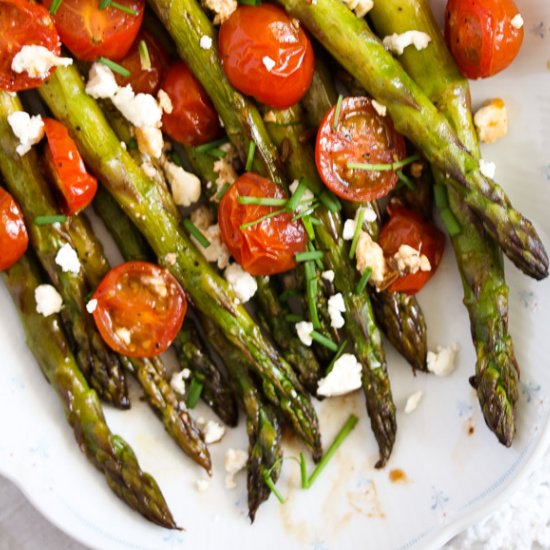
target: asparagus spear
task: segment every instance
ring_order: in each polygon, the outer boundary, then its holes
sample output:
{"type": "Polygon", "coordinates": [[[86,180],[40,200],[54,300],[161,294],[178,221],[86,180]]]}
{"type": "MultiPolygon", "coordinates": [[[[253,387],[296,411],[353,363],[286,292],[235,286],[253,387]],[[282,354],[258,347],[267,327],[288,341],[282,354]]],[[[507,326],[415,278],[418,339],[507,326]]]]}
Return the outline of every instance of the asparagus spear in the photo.
{"type": "Polygon", "coordinates": [[[57,214],[49,188],[40,171],[35,152],[31,151],[21,158],[15,151],[18,141],[12,132],[6,117],[11,113],[22,110],[22,106],[17,96],[11,95],[5,92],[0,92],[0,168],[7,186],[22,208],[26,219],[31,241],[44,268],[63,298],[65,307],[62,315],[76,349],[76,357],[80,367],[92,386],[104,400],[121,408],[129,408],[125,378],[117,356],[106,347],[96,328],[92,318],[85,310],[85,298],[89,290],[82,268],[77,274],[63,271],[55,262],[56,253],[64,245],[74,245],[68,232],[69,224],[51,225],[38,225],[33,222],[37,216],[57,214]]]}
{"type": "Polygon", "coordinates": [[[499,244],[510,259],[527,274],[537,279],[545,278],[548,273],[548,257],[541,240],[531,222],[513,208],[501,187],[481,173],[478,160],[468,152],[457,137],[451,125],[407,74],[400,65],[384,48],[380,40],[373,34],[364,20],[358,18],[338,0],[319,0],[314,4],[306,0],[278,0],[290,15],[300,19],[310,31],[331,53],[365,88],[379,102],[386,105],[398,131],[410,139],[425,155],[428,160],[450,176],[446,183],[455,187],[461,194],[464,200],[480,220],[486,230],[499,244]]]}
{"type": "Polygon", "coordinates": [[[54,114],[68,127],[86,162],[104,184],[146,239],[159,259],[178,279],[198,309],[212,318],[232,343],[241,350],[261,377],[266,394],[286,415],[296,431],[304,440],[316,458],[321,456],[321,448],[317,417],[309,399],[304,394],[291,368],[264,336],[230,288],[225,280],[218,276],[178,225],[177,220],[163,204],[163,198],[156,186],[143,172],[122,147],[119,140],[109,126],[96,102],[85,93],[82,80],[74,67],[57,69],[50,79],[39,88],[39,92],[54,114]],[[165,261],[168,254],[176,254],[176,260],[174,264],[165,261]]]}
{"type": "MultiPolygon", "coordinates": [[[[472,214],[461,200],[461,196],[450,187],[448,191],[449,206],[460,228],[460,232],[451,237],[464,288],[464,301],[469,312],[472,336],[477,355],[476,372],[472,382],[477,391],[486,422],[503,445],[510,446],[515,432],[515,409],[518,397],[518,385],[519,371],[508,330],[508,288],[505,281],[502,255],[495,242],[479,229],[472,214]]],[[[427,50],[419,51],[410,49],[401,57],[404,67],[453,125],[462,143],[475,157],[480,157],[476,133],[471,118],[469,89],[467,81],[463,78],[448,51],[427,2],[423,0],[388,0],[377,4],[371,14],[376,30],[382,34],[399,33],[411,28],[426,32],[433,38],[427,50]]],[[[433,173],[440,186],[445,179],[442,173],[436,169],[433,173]]]]}
{"type": "Polygon", "coordinates": [[[160,490],[152,477],[142,471],[131,448],[122,438],[111,433],[105,421],[97,395],[87,384],[76,363],[62,329],[59,317],[55,315],[45,317],[37,313],[34,293],[36,288],[42,281],[35,263],[28,254],[2,275],[16,305],[27,335],[27,342],[43,373],[58,395],[63,405],[67,419],[74,431],[78,445],[94,465],[103,472],[111,489],[131,507],[156,524],[169,528],[177,528],[160,490]]]}

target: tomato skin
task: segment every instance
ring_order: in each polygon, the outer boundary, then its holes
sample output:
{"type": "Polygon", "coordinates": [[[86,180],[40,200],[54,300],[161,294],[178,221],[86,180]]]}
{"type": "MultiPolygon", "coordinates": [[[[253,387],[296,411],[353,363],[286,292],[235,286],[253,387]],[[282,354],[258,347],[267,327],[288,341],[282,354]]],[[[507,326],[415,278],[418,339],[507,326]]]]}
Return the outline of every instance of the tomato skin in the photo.
{"type": "Polygon", "coordinates": [[[176,141],[191,146],[197,146],[213,140],[221,135],[222,130],[217,113],[203,87],[193,75],[184,62],[179,61],[171,65],[166,71],[161,86],[171,99],[173,107],[172,113],[163,113],[163,130],[176,141]]]}
{"type": "MultiPolygon", "coordinates": [[[[136,15],[129,14],[110,6],[103,10],[99,9],[100,2],[95,0],[63,0],[54,17],[55,25],[63,43],[76,58],[85,61],[94,61],[99,57],[103,56],[113,60],[119,60],[126,55],[137,35],[143,19],[145,4],[145,0],[117,0],[123,5],[135,11],[136,15]]],[[[53,0],[42,0],[43,4],[49,9],[53,0]]]]}
{"type": "Polygon", "coordinates": [[[97,192],[97,179],[88,173],[75,143],[70,136],[66,127],[55,119],[44,118],[44,128],[47,141],[46,158],[48,167],[62,199],[62,211],[70,217],[88,206],[97,192]]]}
{"type": "MultiPolygon", "coordinates": [[[[11,70],[12,60],[24,45],[37,45],[44,46],[56,55],[60,55],[60,39],[50,15],[43,6],[32,3],[28,0],[0,0],[0,90],[14,92],[37,87],[44,81],[39,78],[30,78],[25,72],[18,74],[11,70]]],[[[52,68],[50,74],[56,69],[52,68]]]]}
{"type": "Polygon", "coordinates": [[[91,298],[97,300],[97,306],[93,314],[98,330],[108,346],[118,353],[133,357],[152,357],[164,352],[170,345],[181,328],[187,309],[187,301],[184,292],[176,279],[165,269],[153,263],[138,261],[124,263],[111,270],[105,277],[91,298]],[[126,339],[120,329],[126,333],[126,339]]]}
{"type": "Polygon", "coordinates": [[[25,252],[28,246],[28,236],[22,212],[19,206],[10,194],[0,187],[0,271],[6,270],[17,262],[25,252]]]}
{"type": "Polygon", "coordinates": [[[276,108],[287,108],[300,100],[309,88],[314,73],[314,55],[310,40],[297,21],[290,18],[282,9],[270,4],[263,4],[257,7],[241,6],[221,25],[219,35],[219,48],[224,70],[231,84],[242,93],[252,96],[260,102],[276,108]],[[276,63],[270,70],[263,64],[266,56],[276,63]]]}
{"type": "Polygon", "coordinates": [[[383,250],[386,257],[392,257],[399,249],[402,244],[406,244],[418,250],[429,259],[431,271],[423,271],[398,277],[389,287],[389,291],[404,292],[408,294],[416,294],[436,272],[442,258],[445,244],[445,236],[434,224],[425,221],[415,212],[398,205],[392,205],[387,208],[390,215],[389,221],[383,226],[379,236],[379,243],[383,250]]]}
{"type": "Polygon", "coordinates": [[[514,60],[520,49],[523,40],[524,32],[523,27],[517,29],[511,23],[512,18],[517,15],[519,11],[513,0],[448,0],[445,19],[445,37],[452,54],[465,77],[473,79],[489,77],[503,70],[514,60]]]}
{"type": "Polygon", "coordinates": [[[356,163],[383,164],[401,160],[406,157],[406,147],[403,137],[395,131],[389,116],[382,117],[375,110],[370,99],[366,97],[348,97],[343,99],[338,122],[334,129],[335,106],[326,114],[318,130],[315,150],[317,167],[322,180],[328,188],[341,198],[357,202],[371,201],[386,196],[399,180],[394,171],[376,171],[354,170],[346,168],[347,163],[356,163]]]}
{"type": "Polygon", "coordinates": [[[285,213],[265,220],[241,231],[240,226],[257,220],[261,217],[280,208],[255,205],[239,205],[238,198],[242,196],[286,198],[281,188],[274,183],[254,173],[246,173],[238,178],[222,198],[219,205],[218,220],[222,239],[237,262],[248,272],[253,275],[270,275],[287,271],[296,267],[295,254],[305,250],[307,242],[306,232],[300,221],[291,221],[292,215],[285,213]]]}

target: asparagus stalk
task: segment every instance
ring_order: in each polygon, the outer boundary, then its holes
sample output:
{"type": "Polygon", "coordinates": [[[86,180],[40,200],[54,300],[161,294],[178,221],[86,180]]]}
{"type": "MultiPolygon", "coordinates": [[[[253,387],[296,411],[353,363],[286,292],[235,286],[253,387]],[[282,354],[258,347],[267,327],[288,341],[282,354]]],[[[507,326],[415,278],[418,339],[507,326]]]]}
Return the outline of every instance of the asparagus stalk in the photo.
{"type": "Polygon", "coordinates": [[[39,260],[63,298],[64,308],[62,315],[76,350],[76,357],[80,367],[92,386],[105,401],[121,408],[129,408],[129,402],[123,371],[116,355],[107,348],[98,332],[92,319],[85,309],[85,299],[89,290],[82,268],[77,274],[63,271],[55,261],[56,254],[63,245],[75,246],[69,234],[69,222],[55,225],[38,225],[33,222],[37,216],[57,214],[52,196],[39,168],[36,152],[31,151],[21,158],[15,151],[18,141],[12,132],[7,120],[9,114],[23,109],[17,96],[11,95],[5,92],[0,92],[0,170],[10,191],[20,204],[26,219],[31,242],[37,253],[39,260]]]}
{"type": "MultiPolygon", "coordinates": [[[[449,206],[460,227],[460,232],[451,237],[464,288],[464,301],[469,312],[472,336],[477,356],[476,373],[471,382],[476,388],[486,423],[503,445],[511,446],[515,431],[515,410],[518,397],[519,370],[513,349],[512,339],[508,333],[508,288],[505,281],[502,255],[494,241],[479,229],[472,214],[462,201],[460,195],[450,187],[448,194],[449,206]]],[[[423,0],[389,0],[377,4],[371,14],[374,25],[380,34],[400,33],[407,29],[412,28],[428,33],[432,39],[430,46],[424,51],[409,50],[401,57],[404,67],[453,125],[460,140],[473,156],[479,158],[479,148],[470,110],[470,99],[468,83],[461,75],[447,49],[427,2],[423,0]]],[[[434,173],[437,182],[441,185],[446,178],[435,168],[434,173]]]]}
{"type": "Polygon", "coordinates": [[[161,492],[153,478],[148,474],[142,471],[131,448],[122,438],[111,433],[107,425],[96,393],[88,386],[77,365],[61,327],[60,318],[56,315],[45,317],[37,313],[34,295],[36,287],[42,283],[35,264],[28,253],[2,276],[15,302],[25,329],[28,345],[40,366],[43,373],[56,392],[63,405],[68,422],[72,426],[78,445],[94,465],[103,472],[110,487],[122,500],[152,522],[167,528],[177,528],[161,492]]]}
{"type": "Polygon", "coordinates": [[[290,15],[299,18],[309,30],[379,103],[386,105],[398,131],[410,139],[425,155],[428,160],[449,176],[446,184],[455,187],[482,223],[487,232],[498,242],[507,256],[523,271],[536,279],[542,279],[548,275],[548,257],[541,240],[531,222],[513,208],[501,187],[481,173],[478,159],[471,155],[457,137],[451,125],[407,74],[401,66],[384,48],[380,40],[373,34],[364,20],[358,18],[338,0],[319,0],[314,4],[306,0],[278,0],[290,15]]]}
{"type": "Polygon", "coordinates": [[[104,184],[149,243],[157,257],[178,279],[196,306],[203,314],[211,316],[230,341],[244,353],[260,376],[267,395],[285,414],[298,434],[303,438],[315,457],[320,457],[321,448],[317,417],[309,399],[304,394],[291,368],[264,336],[230,288],[225,280],[218,276],[178,225],[178,221],[163,204],[163,198],[156,186],[134,162],[110,127],[96,102],[85,93],[82,80],[74,67],[58,68],[50,79],[39,88],[39,92],[52,111],[69,129],[88,165],[104,184]],[[176,263],[165,262],[168,254],[176,254],[176,263]]]}

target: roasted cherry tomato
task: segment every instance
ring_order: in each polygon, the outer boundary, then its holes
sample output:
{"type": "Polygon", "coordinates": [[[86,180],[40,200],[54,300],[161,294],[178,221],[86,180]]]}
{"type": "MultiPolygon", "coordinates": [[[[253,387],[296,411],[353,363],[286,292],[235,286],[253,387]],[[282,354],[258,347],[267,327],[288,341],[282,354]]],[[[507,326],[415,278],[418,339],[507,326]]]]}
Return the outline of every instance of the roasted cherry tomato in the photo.
{"type": "Polygon", "coordinates": [[[187,307],[185,294],[178,282],[166,269],[148,262],[135,261],[125,263],[111,270],[99,285],[92,298],[98,301],[93,314],[95,322],[101,335],[109,347],[118,353],[134,357],[151,357],[164,352],[170,345],[182,326],[187,307]]]}
{"type": "Polygon", "coordinates": [[[62,209],[65,214],[70,216],[80,211],[90,204],[97,190],[97,180],[87,172],[86,168],[75,143],[70,136],[65,126],[54,119],[44,118],[44,127],[47,140],[46,159],[51,174],[62,201],[62,209]]]}
{"type": "Polygon", "coordinates": [[[239,204],[238,199],[245,196],[256,197],[285,198],[284,192],[274,183],[254,173],[246,173],[239,177],[222,198],[219,205],[218,220],[221,236],[231,253],[244,270],[253,275],[269,275],[288,271],[296,266],[294,255],[305,250],[307,239],[304,227],[300,221],[292,221],[292,215],[285,213],[264,220],[247,228],[241,229],[241,225],[257,221],[262,217],[278,209],[278,207],[239,204]]]}
{"type": "Polygon", "coordinates": [[[518,53],[522,43],[524,34],[523,23],[518,9],[513,0],[449,0],[447,5],[445,21],[445,35],[447,43],[461,71],[466,77],[474,79],[491,76],[501,71],[511,63],[518,53]]]}
{"type": "Polygon", "coordinates": [[[318,131],[316,143],[316,161],[320,176],[328,188],[343,199],[360,202],[374,200],[385,196],[395,185],[398,179],[395,171],[384,171],[353,169],[347,167],[348,163],[389,164],[405,157],[406,149],[402,136],[396,132],[389,117],[379,115],[374,108],[370,99],[365,97],[348,97],[343,99],[339,113],[336,105],[327,113],[318,131]],[[339,119],[334,121],[337,114],[339,119]]]}
{"type": "Polygon", "coordinates": [[[22,213],[18,205],[9,193],[0,187],[0,271],[7,269],[17,262],[21,256],[25,253],[28,245],[28,236],[22,213]]]}
{"type": "Polygon", "coordinates": [[[18,91],[38,87],[43,80],[39,78],[30,78],[25,71],[19,74],[12,71],[11,67],[13,58],[21,49],[25,45],[37,45],[45,47],[58,56],[60,52],[60,40],[52,19],[46,8],[26,0],[0,0],[0,90],[11,91],[18,91]]]}
{"type": "MultiPolygon", "coordinates": [[[[114,60],[118,60],[125,56],[133,43],[140,28],[144,13],[145,0],[118,0],[118,3],[133,11],[135,15],[111,6],[100,10],[100,0],[63,0],[54,16],[55,25],[63,43],[78,59],[86,61],[93,61],[102,56],[114,60]]],[[[53,0],[43,0],[43,4],[49,8],[53,0]]]]}
{"type": "Polygon", "coordinates": [[[183,62],[178,62],[167,68],[161,87],[168,95],[172,102],[173,110],[171,114],[163,113],[163,130],[175,140],[189,146],[196,146],[213,140],[221,135],[221,128],[218,116],[209,98],[201,85],[183,62]]]}
{"type": "Polygon", "coordinates": [[[291,19],[282,9],[270,4],[263,4],[257,7],[241,6],[221,25],[219,35],[219,48],[224,70],[231,84],[241,92],[252,96],[262,103],[278,108],[286,108],[299,101],[309,88],[313,76],[314,66],[314,55],[310,40],[296,19],[291,19]]]}
{"type": "Polygon", "coordinates": [[[139,34],[126,56],[117,63],[129,70],[131,74],[129,77],[124,77],[118,73],[115,73],[115,77],[119,86],[124,86],[130,84],[135,93],[141,93],[156,94],[159,88],[163,73],[168,63],[168,57],[158,42],[147,32],[142,30],[139,34]],[[149,55],[150,64],[149,68],[143,66],[140,54],[140,44],[143,40],[149,55]]]}
{"type": "Polygon", "coordinates": [[[393,205],[387,208],[391,218],[383,227],[379,236],[379,243],[383,250],[386,257],[393,257],[402,244],[408,245],[427,257],[432,268],[428,271],[419,271],[398,277],[389,287],[390,291],[399,291],[411,294],[417,293],[428,281],[434,274],[438,267],[443,254],[445,242],[444,234],[433,224],[425,221],[413,211],[397,205],[393,205]]]}

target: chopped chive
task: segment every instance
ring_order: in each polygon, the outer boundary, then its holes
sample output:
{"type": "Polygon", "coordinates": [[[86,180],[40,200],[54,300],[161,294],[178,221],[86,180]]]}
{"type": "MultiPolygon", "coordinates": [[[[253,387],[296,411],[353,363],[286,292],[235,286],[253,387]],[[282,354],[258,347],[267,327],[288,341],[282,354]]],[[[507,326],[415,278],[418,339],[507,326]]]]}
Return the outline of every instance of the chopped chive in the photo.
{"type": "Polygon", "coordinates": [[[309,217],[308,215],[308,218],[311,224],[314,225],[322,225],[322,222],[318,219],[314,217],[309,217]]]}
{"type": "Polygon", "coordinates": [[[111,2],[111,0],[101,0],[100,4],[99,5],[99,9],[102,10],[103,10],[110,6],[111,2]]]}
{"type": "Polygon", "coordinates": [[[117,73],[126,78],[131,76],[131,72],[124,67],[107,58],[103,57],[100,57],[96,60],[99,62],[110,68],[112,71],[117,73]]]}
{"type": "Polygon", "coordinates": [[[317,275],[314,262],[306,262],[304,265],[304,273],[307,281],[316,279],[317,275]]]}
{"type": "Polygon", "coordinates": [[[341,108],[343,100],[343,95],[339,95],[336,105],[333,122],[333,130],[336,131],[338,123],[340,118],[341,108]]]}
{"type": "Polygon", "coordinates": [[[183,224],[191,236],[195,238],[203,248],[207,248],[210,246],[210,242],[202,233],[193,223],[188,217],[183,220],[183,224]]]}
{"type": "Polygon", "coordinates": [[[285,499],[278,490],[275,485],[268,470],[262,467],[262,476],[265,483],[281,504],[285,504],[285,499]]]}
{"type": "Polygon", "coordinates": [[[344,351],[347,345],[347,340],[345,340],[339,345],[338,349],[333,357],[326,370],[326,374],[328,374],[332,369],[334,365],[344,351]]]}
{"type": "Polygon", "coordinates": [[[130,138],[130,139],[126,144],[127,150],[136,150],[138,146],[137,147],[137,142],[135,138],[130,138]]]}
{"type": "Polygon", "coordinates": [[[322,251],[314,250],[309,251],[295,254],[295,258],[296,262],[300,262],[313,261],[323,259],[324,255],[322,251]]]}
{"type": "Polygon", "coordinates": [[[289,313],[284,316],[284,318],[285,320],[290,323],[297,323],[303,321],[303,317],[297,314],[289,313]]]}
{"type": "Polygon", "coordinates": [[[129,14],[135,16],[137,16],[137,12],[133,9],[128,7],[113,0],[113,1],[110,2],[110,6],[121,11],[129,14]]]}
{"type": "Polygon", "coordinates": [[[398,180],[404,184],[408,189],[413,190],[415,189],[415,185],[413,181],[400,170],[396,172],[396,173],[398,180]]]}
{"type": "Polygon", "coordinates": [[[229,188],[230,186],[230,184],[226,182],[223,185],[217,193],[214,198],[216,199],[214,200],[220,201],[222,197],[223,197],[229,188]]]}
{"type": "Polygon", "coordinates": [[[289,127],[302,125],[304,124],[303,121],[297,120],[296,121],[280,122],[274,122],[275,125],[282,127],[289,127]]]}
{"type": "Polygon", "coordinates": [[[138,48],[140,61],[141,69],[145,71],[151,69],[151,61],[149,51],[145,40],[140,40],[138,48]]]}
{"type": "Polygon", "coordinates": [[[314,240],[315,238],[315,232],[313,227],[312,218],[308,216],[306,216],[302,218],[302,222],[310,240],[314,240]]]}
{"type": "Polygon", "coordinates": [[[286,209],[280,209],[275,211],[274,211],[267,214],[251,222],[249,222],[245,224],[240,225],[240,230],[244,230],[255,225],[273,217],[286,213],[286,209]]]}
{"type": "Polygon", "coordinates": [[[303,452],[300,452],[300,458],[299,463],[300,463],[301,485],[302,489],[307,489],[307,472],[306,467],[305,456],[303,452]]]}
{"type": "Polygon", "coordinates": [[[220,139],[209,142],[193,148],[193,150],[197,153],[205,153],[211,149],[216,148],[229,142],[227,138],[220,138],[220,139]]]}
{"type": "Polygon", "coordinates": [[[55,15],[59,8],[63,0],[53,0],[53,1],[49,9],[49,13],[53,15],[55,15]]]}
{"type": "Polygon", "coordinates": [[[304,179],[301,179],[295,191],[292,196],[287,202],[286,208],[290,212],[294,212],[298,206],[301,199],[304,193],[307,189],[307,185],[304,179]]]}
{"type": "Polygon", "coordinates": [[[372,268],[368,267],[369,268],[366,268],[361,277],[357,285],[356,290],[356,294],[360,294],[365,290],[366,286],[367,285],[372,273],[372,268]]]}
{"type": "Polygon", "coordinates": [[[64,215],[45,215],[43,216],[36,216],[33,222],[37,225],[48,225],[56,223],[64,223],[68,218],[64,215]]]}
{"type": "MultiPolygon", "coordinates": [[[[323,262],[321,257],[319,257],[314,260],[316,264],[318,269],[323,270],[324,268],[323,262]]],[[[307,246],[308,246],[308,250],[311,252],[317,252],[314,243],[310,241],[307,246]]]]}
{"type": "Polygon", "coordinates": [[[326,466],[332,457],[350,433],[355,427],[359,419],[354,415],[350,415],[348,419],[321,460],[317,465],[307,481],[307,488],[310,488],[326,466]]]}
{"type": "Polygon", "coordinates": [[[448,208],[441,210],[440,214],[443,222],[450,236],[453,237],[461,233],[461,228],[452,211],[448,208]]]}
{"type": "Polygon", "coordinates": [[[201,395],[203,388],[203,384],[196,379],[197,378],[192,378],[186,400],[186,404],[189,409],[193,409],[197,404],[201,395]]]}
{"type": "Polygon", "coordinates": [[[314,330],[310,334],[311,338],[318,343],[330,350],[334,352],[338,352],[338,345],[334,342],[320,333],[314,330]]]}
{"type": "Polygon", "coordinates": [[[290,288],[283,291],[280,296],[280,300],[284,302],[288,301],[292,297],[300,295],[300,290],[290,288]]]}
{"type": "Polygon", "coordinates": [[[294,216],[293,215],[292,221],[296,221],[301,219],[312,214],[315,211],[319,204],[317,201],[313,201],[310,207],[299,213],[294,216]]]}
{"type": "Polygon", "coordinates": [[[364,170],[371,171],[396,171],[401,168],[421,158],[417,155],[412,155],[400,161],[389,163],[374,164],[366,163],[347,163],[347,168],[352,169],[364,170]]]}
{"type": "Polygon", "coordinates": [[[257,6],[261,5],[261,0],[239,0],[239,2],[238,3],[242,5],[253,6],[257,6]]]}
{"type": "Polygon", "coordinates": [[[255,151],[256,147],[256,144],[252,139],[249,143],[249,145],[245,169],[248,173],[252,170],[252,166],[253,164],[255,151]]]}
{"type": "Polygon", "coordinates": [[[241,196],[240,196],[238,199],[238,204],[249,205],[272,206],[286,206],[287,202],[287,199],[283,199],[268,197],[241,196]]]}
{"type": "Polygon", "coordinates": [[[222,159],[226,157],[227,156],[227,152],[222,150],[218,148],[212,148],[207,151],[206,154],[214,158],[222,159]]]}
{"type": "Polygon", "coordinates": [[[315,262],[306,262],[304,266],[306,277],[306,283],[308,306],[310,320],[314,327],[315,328],[320,328],[320,323],[317,308],[317,296],[318,284],[316,276],[315,262]]]}
{"type": "Polygon", "coordinates": [[[434,199],[437,207],[441,210],[447,209],[449,205],[448,202],[448,198],[447,191],[445,186],[441,184],[436,184],[433,189],[434,191],[434,199]]]}
{"type": "Polygon", "coordinates": [[[318,197],[320,201],[330,212],[335,213],[339,211],[342,207],[340,201],[329,191],[325,189],[320,193],[318,197]]]}
{"type": "Polygon", "coordinates": [[[363,228],[363,223],[365,215],[365,208],[360,208],[357,215],[356,224],[354,234],[352,240],[349,254],[349,258],[352,259],[355,257],[359,237],[363,228]]]}

